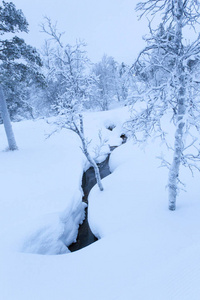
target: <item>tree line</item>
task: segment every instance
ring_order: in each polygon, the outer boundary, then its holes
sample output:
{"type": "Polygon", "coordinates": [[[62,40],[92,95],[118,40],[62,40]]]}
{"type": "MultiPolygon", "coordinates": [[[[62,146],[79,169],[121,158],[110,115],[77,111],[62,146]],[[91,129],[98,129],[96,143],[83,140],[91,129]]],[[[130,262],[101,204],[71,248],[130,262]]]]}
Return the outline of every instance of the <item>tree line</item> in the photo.
{"type": "Polygon", "coordinates": [[[16,33],[23,32],[28,33],[28,24],[22,11],[16,8],[12,2],[7,2],[3,1],[0,7],[0,33],[1,37],[0,42],[0,79],[1,85],[4,91],[6,101],[11,120],[16,121],[32,118],[47,114],[51,115],[57,113],[62,105],[73,105],[73,101],[81,102],[84,108],[89,109],[108,110],[111,104],[116,102],[121,103],[127,99],[130,84],[129,67],[123,63],[119,64],[111,57],[104,55],[101,61],[97,63],[92,63],[87,56],[86,45],[83,41],[78,41],[73,45],[63,43],[63,34],[59,32],[57,27],[49,18],[45,18],[41,30],[46,33],[46,38],[43,48],[37,51],[34,47],[27,45],[23,39],[18,37],[16,33]],[[8,33],[12,33],[13,37],[8,39],[6,38],[8,33]]]}

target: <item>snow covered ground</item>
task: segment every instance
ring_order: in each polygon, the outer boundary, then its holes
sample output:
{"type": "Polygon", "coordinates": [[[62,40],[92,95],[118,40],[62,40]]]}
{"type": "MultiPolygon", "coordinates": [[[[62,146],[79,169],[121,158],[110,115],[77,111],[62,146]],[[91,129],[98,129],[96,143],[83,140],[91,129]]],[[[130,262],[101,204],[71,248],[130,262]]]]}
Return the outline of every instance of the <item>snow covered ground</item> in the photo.
{"type": "MultiPolygon", "coordinates": [[[[193,179],[189,172],[183,169],[182,179],[187,185],[187,192],[181,192],[178,201],[177,209],[174,213],[167,210],[167,169],[158,168],[160,162],[156,158],[163,149],[158,142],[151,143],[143,149],[133,144],[131,140],[112,151],[110,159],[110,167],[112,174],[103,179],[104,191],[100,192],[95,185],[89,196],[89,222],[92,230],[101,240],[77,252],[69,253],[67,247],[76,237],[78,225],[84,218],[84,206],[81,201],[81,180],[83,171],[88,166],[80,148],[79,138],[71,131],[62,131],[45,140],[45,135],[51,131],[51,126],[43,120],[26,121],[13,124],[19,151],[11,152],[4,151],[6,147],[6,141],[2,125],[0,129],[0,160],[1,188],[0,211],[0,238],[1,242],[0,257],[0,300],[60,300],[64,299],[75,300],[83,299],[92,300],[131,300],[135,299],[150,300],[195,300],[200,298],[200,198],[199,173],[193,179]]],[[[91,152],[99,142],[98,136],[100,128],[102,137],[110,145],[120,145],[123,121],[127,118],[126,108],[106,112],[85,114],[85,128],[88,138],[92,139],[91,152]],[[107,129],[111,124],[116,126],[111,132],[107,129]]],[[[102,152],[108,152],[108,146],[104,146],[102,152]]]]}

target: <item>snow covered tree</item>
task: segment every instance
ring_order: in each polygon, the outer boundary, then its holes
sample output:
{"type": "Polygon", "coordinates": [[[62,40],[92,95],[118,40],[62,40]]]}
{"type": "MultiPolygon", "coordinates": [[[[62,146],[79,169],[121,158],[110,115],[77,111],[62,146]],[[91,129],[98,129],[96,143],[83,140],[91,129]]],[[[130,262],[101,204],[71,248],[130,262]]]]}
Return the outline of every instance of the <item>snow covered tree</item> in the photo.
{"type": "Polygon", "coordinates": [[[80,138],[82,145],[82,151],[91,165],[94,169],[97,182],[99,188],[102,192],[103,188],[99,171],[97,164],[88,151],[88,143],[84,134],[83,117],[81,113],[84,103],[87,98],[88,84],[90,77],[87,73],[86,66],[88,62],[88,59],[84,50],[85,44],[81,42],[77,42],[76,45],[72,46],[68,44],[64,45],[61,40],[62,34],[57,31],[56,25],[53,25],[50,19],[46,18],[47,23],[42,25],[42,30],[49,36],[54,44],[52,47],[46,44],[46,76],[48,80],[47,84],[49,85],[46,87],[51,89],[49,96],[50,99],[54,94],[55,98],[52,103],[57,116],[57,120],[54,123],[57,127],[56,131],[64,128],[75,132],[80,138]]]}
{"type": "Polygon", "coordinates": [[[20,65],[16,66],[16,60],[15,63],[9,61],[8,63],[2,63],[0,66],[1,73],[0,75],[0,79],[2,83],[10,117],[12,121],[19,121],[23,119],[29,119],[34,117],[34,111],[36,108],[31,101],[33,92],[36,96],[40,90],[44,88],[45,84],[44,76],[40,72],[40,67],[30,62],[26,62],[21,58],[20,65]]]}
{"type": "Polygon", "coordinates": [[[123,62],[119,65],[118,70],[118,75],[119,79],[118,80],[118,84],[115,86],[118,86],[118,91],[117,95],[119,103],[120,102],[125,102],[128,96],[128,91],[130,87],[130,80],[132,76],[131,77],[130,71],[130,67],[124,63],[123,62]]]}
{"type": "Polygon", "coordinates": [[[46,17],[46,23],[42,24],[42,31],[48,35],[50,39],[46,41],[43,53],[45,67],[44,71],[47,79],[47,85],[46,94],[47,98],[56,113],[56,106],[61,102],[65,103],[65,105],[71,105],[75,98],[83,104],[87,101],[88,95],[88,88],[90,80],[87,68],[89,64],[89,60],[86,53],[85,48],[86,44],[81,41],[77,41],[75,45],[68,44],[64,45],[62,41],[62,35],[64,34],[58,32],[56,25],[52,24],[51,20],[46,17]]]}
{"type": "Polygon", "coordinates": [[[92,71],[93,73],[96,77],[96,85],[95,90],[96,88],[96,93],[94,94],[93,101],[95,105],[100,107],[102,111],[103,110],[107,110],[109,109],[109,105],[114,101],[114,97],[116,96],[118,101],[120,100],[119,85],[119,74],[117,74],[118,65],[114,58],[106,55],[104,55],[101,61],[95,64],[92,71]]]}
{"type": "MultiPolygon", "coordinates": [[[[0,69],[1,101],[1,113],[8,140],[10,141],[14,138],[14,134],[13,134],[6,102],[7,100],[9,103],[9,108],[13,113],[13,108],[16,112],[17,105],[24,107],[24,86],[22,83],[26,82],[26,85],[30,87],[34,81],[34,83],[40,83],[44,82],[43,76],[39,73],[38,69],[42,64],[41,59],[34,48],[26,44],[24,40],[16,36],[11,38],[11,34],[15,34],[17,32],[28,32],[28,24],[21,10],[16,9],[15,5],[11,2],[8,3],[4,1],[0,7],[0,35],[8,35],[9,39],[0,39],[0,69]]],[[[13,142],[9,142],[9,148],[12,150],[18,149],[13,139],[13,142]]]]}
{"type": "Polygon", "coordinates": [[[158,28],[153,30],[151,21],[149,26],[150,30],[150,35],[146,38],[147,44],[146,48],[141,51],[134,66],[136,74],[140,80],[138,87],[138,92],[135,96],[134,102],[139,100],[144,103],[143,109],[133,117],[131,124],[132,129],[136,138],[138,131],[143,132],[143,140],[149,137],[155,130],[163,139],[165,135],[162,129],[161,120],[164,115],[171,113],[172,119],[175,126],[175,135],[173,160],[169,167],[169,181],[168,185],[169,193],[169,210],[175,210],[177,194],[179,189],[180,178],[179,173],[181,164],[191,169],[196,168],[199,170],[198,162],[200,159],[199,134],[200,130],[200,105],[199,101],[200,91],[200,70],[199,66],[200,58],[199,54],[200,50],[200,40],[199,36],[191,44],[184,45],[183,40],[183,30],[187,25],[194,28],[198,23],[200,6],[199,1],[193,0],[147,0],[137,4],[136,10],[141,12],[141,16],[146,15],[153,17],[162,16],[162,23],[158,28]]]}

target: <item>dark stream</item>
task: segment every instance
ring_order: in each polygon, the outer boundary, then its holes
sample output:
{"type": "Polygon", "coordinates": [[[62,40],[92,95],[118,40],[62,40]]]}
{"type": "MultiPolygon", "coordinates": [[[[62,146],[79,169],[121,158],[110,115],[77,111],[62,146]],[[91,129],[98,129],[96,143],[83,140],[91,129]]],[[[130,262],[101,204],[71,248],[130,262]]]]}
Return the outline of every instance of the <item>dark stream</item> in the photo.
{"type": "MultiPolygon", "coordinates": [[[[77,237],[77,241],[69,246],[68,247],[68,248],[71,252],[76,251],[89,245],[98,240],[97,239],[92,233],[88,223],[87,212],[88,209],[86,207],[86,216],[84,221],[83,221],[82,225],[79,226],[78,236],[77,237]]],[[[88,205],[88,196],[90,191],[95,184],[96,184],[96,180],[94,170],[91,166],[83,175],[82,182],[82,187],[84,195],[83,198],[83,202],[87,203],[88,205]]],[[[108,167],[109,156],[108,156],[105,161],[99,164],[98,165],[100,172],[101,178],[103,178],[110,174],[109,165],[108,167]]]]}
{"type": "MultiPolygon", "coordinates": [[[[86,214],[85,219],[81,225],[79,227],[77,239],[77,241],[69,246],[68,245],[68,249],[72,252],[79,250],[91,244],[96,241],[97,241],[97,239],[93,234],[89,226],[88,221],[88,210],[86,207],[85,212],[86,214]]],[[[96,183],[95,173],[93,167],[91,167],[83,174],[82,183],[82,187],[84,195],[82,201],[88,204],[88,197],[89,193],[92,188],[96,183]]],[[[102,179],[110,174],[109,165],[108,165],[110,154],[108,156],[102,163],[98,164],[99,169],[101,178],[102,179]]],[[[122,139],[122,144],[126,143],[127,139],[127,137],[125,134],[121,134],[120,138],[122,139]]],[[[116,147],[117,146],[113,146],[109,148],[112,152],[116,147]]],[[[112,131],[114,127],[107,128],[112,131]]]]}

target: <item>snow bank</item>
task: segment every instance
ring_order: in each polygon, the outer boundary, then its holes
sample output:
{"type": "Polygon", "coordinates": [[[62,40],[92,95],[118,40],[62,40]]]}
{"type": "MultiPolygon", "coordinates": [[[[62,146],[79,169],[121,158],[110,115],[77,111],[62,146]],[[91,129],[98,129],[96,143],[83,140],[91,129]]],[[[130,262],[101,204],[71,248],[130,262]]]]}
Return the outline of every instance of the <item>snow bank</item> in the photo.
{"type": "MultiPolygon", "coordinates": [[[[1,193],[2,197],[0,204],[3,215],[0,220],[0,224],[3,229],[2,236],[2,242],[9,247],[18,249],[20,251],[45,254],[57,254],[68,252],[67,246],[76,239],[78,227],[84,218],[84,206],[82,202],[81,180],[85,159],[79,147],[80,145],[79,139],[71,132],[65,131],[46,140],[45,136],[51,129],[49,125],[43,120],[35,122],[31,121],[27,121],[14,124],[17,142],[18,140],[19,151],[11,152],[1,152],[0,157],[1,168],[0,172],[2,185],[1,193]]],[[[1,128],[1,135],[4,136],[3,128],[1,128]]]]}
{"type": "Polygon", "coordinates": [[[129,118],[130,112],[128,107],[124,107],[108,111],[92,113],[84,113],[84,119],[85,133],[88,138],[91,142],[89,146],[89,149],[92,155],[96,160],[98,162],[102,162],[110,152],[110,147],[118,146],[122,144],[122,138],[120,138],[121,135],[127,133],[123,125],[125,121],[129,118]],[[111,132],[110,128],[113,128],[111,132]]]}
{"type": "Polygon", "coordinates": [[[81,224],[85,217],[85,212],[84,210],[86,206],[82,201],[82,194],[79,190],[70,200],[71,204],[72,203],[70,208],[65,209],[65,211],[61,213],[47,214],[35,220],[28,229],[26,224],[26,233],[24,233],[23,243],[20,247],[21,252],[44,254],[62,254],[70,252],[67,247],[72,243],[76,241],[76,236],[77,238],[79,224],[81,224]]]}
{"type": "Polygon", "coordinates": [[[122,251],[124,260],[127,265],[125,288],[120,291],[116,299],[198,299],[199,289],[197,282],[200,275],[199,258],[198,250],[200,246],[199,223],[200,206],[199,201],[199,172],[194,179],[185,168],[181,170],[183,179],[187,186],[187,193],[181,192],[177,201],[177,209],[174,213],[168,210],[166,183],[168,178],[167,168],[159,168],[160,161],[156,158],[162,150],[161,144],[155,141],[142,149],[130,142],[119,147],[112,152],[110,159],[110,169],[112,174],[103,180],[105,191],[101,194],[95,186],[89,195],[89,223],[94,234],[103,241],[106,237],[113,240],[113,254],[115,256],[116,244],[113,239],[114,235],[118,242],[118,246],[122,251]]]}

